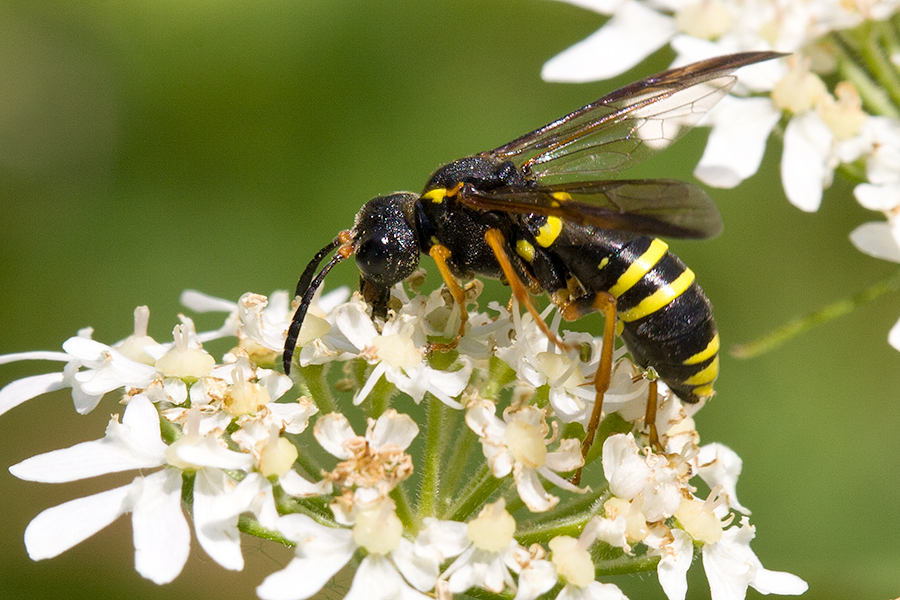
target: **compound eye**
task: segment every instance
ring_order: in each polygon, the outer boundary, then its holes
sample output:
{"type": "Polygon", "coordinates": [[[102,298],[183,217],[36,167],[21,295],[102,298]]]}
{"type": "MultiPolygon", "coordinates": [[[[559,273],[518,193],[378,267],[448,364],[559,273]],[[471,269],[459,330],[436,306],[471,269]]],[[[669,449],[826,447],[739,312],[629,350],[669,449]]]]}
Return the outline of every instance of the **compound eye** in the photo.
{"type": "Polygon", "coordinates": [[[357,264],[365,279],[375,283],[380,283],[391,285],[403,277],[397,278],[397,271],[398,262],[393,255],[394,245],[387,236],[369,238],[361,242],[356,249],[356,258],[357,264]]]}

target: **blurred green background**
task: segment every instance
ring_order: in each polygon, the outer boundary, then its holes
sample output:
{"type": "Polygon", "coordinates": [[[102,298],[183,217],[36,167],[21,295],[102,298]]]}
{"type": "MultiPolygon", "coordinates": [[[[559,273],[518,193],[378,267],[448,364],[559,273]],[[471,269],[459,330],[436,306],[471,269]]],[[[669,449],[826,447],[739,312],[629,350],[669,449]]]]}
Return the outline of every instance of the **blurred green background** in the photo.
{"type": "MultiPolygon", "coordinates": [[[[600,27],[603,18],[571,6],[542,0],[431,2],[190,1],[4,0],[0,13],[0,353],[56,348],[81,327],[94,326],[96,339],[112,343],[130,333],[134,306],[151,306],[150,335],[166,340],[180,310],[178,294],[189,287],[234,300],[243,292],[291,288],[311,255],[351,220],[368,197],[401,189],[419,190],[432,169],[455,158],[499,145],[634,79],[663,68],[672,55],[660,55],[617,80],[583,85],[547,84],[538,78],[542,62],[600,27]]],[[[724,355],[717,398],[697,416],[704,442],[721,441],[745,459],[738,492],[759,531],[753,547],[767,568],[797,573],[811,584],[806,598],[888,598],[900,594],[900,536],[894,519],[900,461],[896,383],[900,356],[885,340],[900,311],[900,299],[887,297],[757,360],[739,361],[724,355]]],[[[835,184],[816,215],[803,215],[785,200],[778,175],[779,142],[773,140],[761,173],[735,191],[713,191],[725,218],[726,232],[713,241],[672,243],[714,301],[725,345],[749,340],[792,317],[854,292],[889,274],[894,266],[865,257],[851,248],[846,235],[858,223],[875,218],[855,205],[849,185],[835,184]]],[[[283,549],[245,537],[246,571],[226,573],[196,548],[180,578],[160,588],[135,574],[128,518],[54,560],[33,563],[26,556],[21,535],[29,520],[47,507],[130,480],[133,475],[54,486],[17,481],[4,468],[37,453],[100,437],[114,406],[108,401],[88,417],[75,416],[68,393],[35,398],[0,419],[0,495],[6,521],[0,531],[0,597],[24,599],[101,598],[252,598],[254,587],[291,555],[283,549]]],[[[632,175],[690,178],[707,134],[699,130],[668,152],[633,171],[632,175]]],[[[616,580],[632,598],[664,598],[653,575],[616,580]]],[[[0,366],[0,383],[57,368],[43,362],[0,366]]],[[[356,284],[356,269],[350,263],[335,270],[328,286],[356,284]]],[[[709,596],[700,564],[692,569],[690,598],[709,596]]],[[[496,283],[487,285],[499,299],[508,294],[496,283]]]]}

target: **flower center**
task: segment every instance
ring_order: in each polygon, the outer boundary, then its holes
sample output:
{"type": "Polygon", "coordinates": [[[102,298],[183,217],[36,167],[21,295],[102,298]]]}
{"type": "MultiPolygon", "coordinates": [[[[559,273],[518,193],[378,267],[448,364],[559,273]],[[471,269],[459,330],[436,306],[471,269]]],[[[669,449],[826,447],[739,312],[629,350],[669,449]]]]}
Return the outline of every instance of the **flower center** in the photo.
{"type": "Polygon", "coordinates": [[[534,468],[543,466],[546,461],[547,449],[540,428],[522,421],[512,421],[506,427],[504,437],[507,447],[512,454],[516,461],[527,467],[534,468]]]}
{"type": "Polygon", "coordinates": [[[353,538],[356,543],[371,553],[386,555],[397,547],[402,537],[403,529],[403,524],[394,512],[378,508],[361,512],[356,517],[356,522],[353,528],[353,538]]]}
{"type": "Polygon", "coordinates": [[[569,536],[558,536],[550,540],[549,545],[551,552],[551,560],[558,574],[569,583],[581,588],[585,587],[595,579],[595,568],[589,552],[583,548],[579,547],[578,540],[569,536]]]}
{"type": "Polygon", "coordinates": [[[467,524],[467,535],[476,548],[490,552],[497,552],[508,547],[513,538],[516,526],[515,520],[505,509],[505,501],[501,500],[495,503],[485,506],[478,516],[467,524]]]}

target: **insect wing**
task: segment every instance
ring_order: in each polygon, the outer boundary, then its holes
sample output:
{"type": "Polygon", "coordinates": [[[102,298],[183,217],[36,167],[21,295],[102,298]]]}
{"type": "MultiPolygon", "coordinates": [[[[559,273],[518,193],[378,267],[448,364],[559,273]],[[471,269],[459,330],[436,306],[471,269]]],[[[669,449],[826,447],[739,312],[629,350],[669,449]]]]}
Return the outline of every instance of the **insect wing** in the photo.
{"type": "Polygon", "coordinates": [[[599,178],[625,169],[672,144],[689,129],[730,90],[736,81],[733,71],[740,67],[782,56],[774,52],[748,52],[709,59],[652,76],[617,90],[545,126],[484,154],[500,160],[511,160],[527,174],[546,182],[599,178]]]}
{"type": "Polygon", "coordinates": [[[524,189],[502,188],[490,191],[481,191],[468,184],[459,191],[460,202],[477,209],[556,216],[570,222],[608,229],[626,230],[645,235],[685,238],[708,238],[716,235],[722,231],[722,219],[714,202],[703,189],[696,185],[673,179],[649,179],[572,182],[545,186],[541,185],[524,189]]]}

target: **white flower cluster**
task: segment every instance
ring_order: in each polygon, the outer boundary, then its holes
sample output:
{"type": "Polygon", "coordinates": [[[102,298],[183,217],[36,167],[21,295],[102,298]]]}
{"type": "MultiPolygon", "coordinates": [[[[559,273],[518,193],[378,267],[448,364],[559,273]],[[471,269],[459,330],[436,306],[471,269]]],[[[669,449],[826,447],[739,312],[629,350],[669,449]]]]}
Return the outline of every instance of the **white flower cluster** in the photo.
{"type": "MultiPolygon", "coordinates": [[[[816,211],[838,168],[863,181],[854,188],[855,199],[865,208],[882,212],[888,220],[863,224],[850,235],[859,250],[878,258],[900,262],[900,115],[900,51],[894,43],[899,0],[833,1],[829,0],[563,0],[611,17],[597,32],[546,62],[542,76],[551,81],[588,81],[620,75],[668,43],[678,54],[673,66],[740,51],[774,50],[793,54],[788,60],[771,61],[743,68],[733,96],[723,98],[702,123],[712,127],[707,146],[694,174],[710,186],[732,188],[758,171],[768,138],[779,123],[784,123],[781,173],[784,190],[791,203],[805,211],[816,211]],[[832,82],[842,78],[830,90],[822,77],[832,82]]],[[[900,321],[889,334],[889,342],[900,351],[900,321]]]]}
{"type": "Polygon", "coordinates": [[[63,353],[24,353],[0,357],[0,363],[31,358],[66,362],[62,372],[25,378],[0,389],[0,413],[45,392],[70,386],[78,413],[92,411],[106,393],[119,390],[124,413],[111,418],[104,437],[30,458],[9,468],[19,479],[62,483],[114,472],[140,471],[130,484],[47,509],[34,518],[24,534],[27,550],[34,560],[53,557],[81,542],[122,515],[131,513],[137,572],[158,584],[174,580],[189,557],[190,533],[182,503],[187,502],[199,545],[224,569],[242,569],[239,516],[255,519],[254,534],[295,545],[295,558],[256,588],[263,600],[310,598],[352,560],[356,569],[347,599],[446,598],[473,588],[524,600],[542,598],[623,599],[618,586],[597,581],[605,566],[591,550],[616,553],[615,570],[632,561],[637,569],[655,568],[669,600],[686,597],[686,573],[696,552],[701,553],[714,600],[740,600],[750,585],[763,593],[800,594],[807,584],[793,575],[765,570],[749,547],[755,529],[731,511],[749,512],[737,502],[735,489],[742,462],[732,451],[718,444],[703,446],[683,405],[664,388],[657,423],[666,452],[640,445],[648,383],[628,360],[620,356],[604,406],[615,425],[602,443],[602,479],[584,463],[578,438],[595,400],[591,382],[601,343],[587,334],[564,332],[563,338],[582,352],[562,353],[528,317],[492,303],[491,314],[474,311],[456,352],[430,353],[433,340],[454,338],[460,318],[445,290],[410,298],[400,285],[394,289],[389,320],[374,323],[362,301],[339,290],[316,301],[300,334],[297,382],[268,368],[278,359],[292,312],[284,292],[267,297],[247,293],[235,304],[189,291],[182,300],[197,311],[228,311],[222,328],[198,334],[191,320],[183,316],[170,343],[160,344],[147,335],[148,309],[136,309],[134,334],[111,347],[91,339],[87,330],[63,343],[63,353]],[[430,418],[464,411],[467,428],[428,427],[424,454],[408,452],[421,431],[417,421],[387,404],[400,391],[396,405],[426,402],[430,418]],[[346,404],[314,392],[311,378],[332,362],[345,362],[358,374],[346,404]],[[218,364],[201,343],[233,335],[239,343],[218,364]],[[306,433],[311,432],[329,466],[317,468],[306,433]],[[589,487],[579,488],[564,477],[583,467],[589,487]],[[699,499],[691,480],[698,475],[712,491],[699,499]],[[366,411],[365,435],[357,435],[351,423],[366,411]],[[421,499],[414,508],[406,486],[418,482],[421,499]],[[484,461],[453,448],[478,448],[483,449],[484,461]],[[286,397],[296,382],[304,395],[286,397]],[[441,489],[442,478],[461,484],[441,489]]]}

